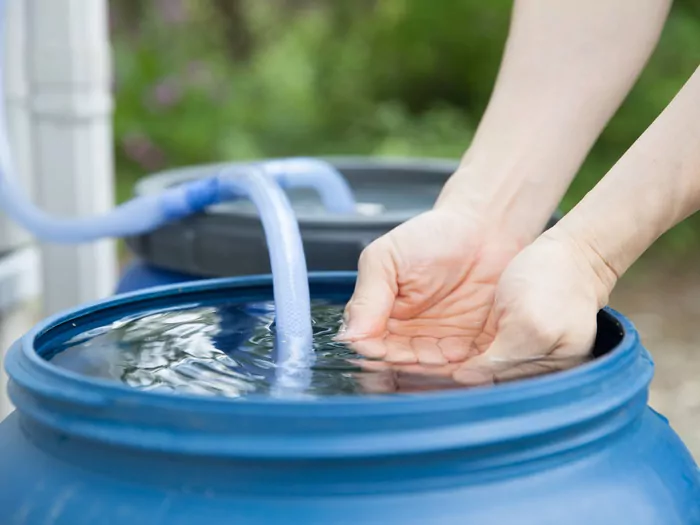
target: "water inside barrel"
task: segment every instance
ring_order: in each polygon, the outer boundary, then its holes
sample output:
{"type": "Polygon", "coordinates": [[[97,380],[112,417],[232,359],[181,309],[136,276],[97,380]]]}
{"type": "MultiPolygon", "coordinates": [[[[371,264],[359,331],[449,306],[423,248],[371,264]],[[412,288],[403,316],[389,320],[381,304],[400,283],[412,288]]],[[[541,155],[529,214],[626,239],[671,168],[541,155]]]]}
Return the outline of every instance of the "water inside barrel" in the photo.
{"type": "MultiPolygon", "coordinates": [[[[51,357],[52,364],[89,376],[117,381],[142,390],[230,397],[236,398],[252,394],[270,395],[275,379],[275,345],[274,304],[265,302],[250,304],[227,304],[154,312],[120,320],[84,333],[65,342],[51,357]]],[[[314,300],[312,310],[316,360],[307,394],[313,396],[384,394],[452,389],[466,386],[452,380],[452,372],[458,364],[434,366],[411,363],[394,363],[368,358],[349,346],[334,340],[342,321],[343,305],[314,300]]],[[[543,366],[543,373],[557,367],[543,366]]]]}

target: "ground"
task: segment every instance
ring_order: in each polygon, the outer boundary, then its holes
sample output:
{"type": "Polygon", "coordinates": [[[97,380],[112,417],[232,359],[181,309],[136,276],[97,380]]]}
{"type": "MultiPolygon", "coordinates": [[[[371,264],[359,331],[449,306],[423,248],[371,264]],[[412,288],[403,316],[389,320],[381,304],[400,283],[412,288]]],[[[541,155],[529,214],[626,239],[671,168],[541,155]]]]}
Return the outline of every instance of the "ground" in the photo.
{"type": "Polygon", "coordinates": [[[611,305],[623,313],[634,322],[641,335],[643,344],[651,353],[656,364],[655,376],[652,385],[650,403],[655,409],[665,415],[696,458],[700,458],[700,347],[700,276],[697,267],[679,268],[664,264],[645,265],[621,280],[611,299],[611,305]]]}

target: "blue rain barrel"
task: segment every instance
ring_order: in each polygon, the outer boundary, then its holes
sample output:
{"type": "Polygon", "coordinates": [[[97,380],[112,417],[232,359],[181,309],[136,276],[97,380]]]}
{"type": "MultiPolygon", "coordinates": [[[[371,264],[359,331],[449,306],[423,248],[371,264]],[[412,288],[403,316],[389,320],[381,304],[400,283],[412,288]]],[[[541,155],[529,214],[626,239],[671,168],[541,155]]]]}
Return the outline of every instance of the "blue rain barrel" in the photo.
{"type": "MultiPolygon", "coordinates": [[[[596,359],[572,370],[490,387],[411,394],[336,396],[295,400],[251,396],[238,399],[150,392],[134,389],[115,381],[91,378],[57,367],[47,360],[66,341],[118,320],[184,305],[206,305],[223,301],[258,302],[272,299],[270,277],[245,277],[167,286],[119,296],[68,312],[41,323],[13,346],[7,358],[10,396],[18,409],[0,424],[0,524],[5,525],[260,525],[283,524],[324,525],[484,525],[688,525],[700,523],[700,474],[690,454],[665,419],[646,406],[653,365],[631,323],[610,309],[600,313],[596,359]]],[[[353,273],[312,274],[312,296],[342,302],[348,298],[354,286],[353,273]]]]}
{"type": "Polygon", "coordinates": [[[139,259],[133,259],[123,268],[121,276],[117,285],[116,293],[125,293],[140,290],[146,288],[177,284],[205,279],[203,276],[190,274],[162,269],[147,263],[139,259]]]}
{"type": "MultiPolygon", "coordinates": [[[[355,271],[360,253],[366,245],[405,221],[432,208],[445,182],[459,165],[455,160],[413,158],[334,157],[324,159],[334,165],[345,177],[352,189],[358,204],[357,215],[343,216],[326,213],[316,192],[303,188],[294,188],[286,191],[298,219],[308,268],[312,271],[355,271]]],[[[203,279],[270,273],[269,255],[260,221],[250,201],[243,200],[220,204],[203,213],[126,240],[127,244],[135,259],[122,276],[117,291],[124,292],[165,284],[203,279]]],[[[224,164],[212,164],[168,170],[145,177],[135,186],[135,196],[155,195],[172,186],[212,175],[220,171],[224,164]]],[[[557,221],[558,213],[552,217],[548,227],[557,221]]]]}

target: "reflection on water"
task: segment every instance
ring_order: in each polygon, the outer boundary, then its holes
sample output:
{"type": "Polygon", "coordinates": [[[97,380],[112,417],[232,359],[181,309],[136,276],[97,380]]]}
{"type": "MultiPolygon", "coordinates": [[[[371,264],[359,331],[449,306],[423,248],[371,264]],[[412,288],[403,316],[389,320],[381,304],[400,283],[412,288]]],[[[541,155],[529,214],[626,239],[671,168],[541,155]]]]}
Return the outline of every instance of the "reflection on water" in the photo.
{"type": "MultiPolygon", "coordinates": [[[[269,395],[275,376],[275,353],[274,308],[270,302],[244,305],[236,304],[200,307],[169,311],[162,311],[126,319],[86,332],[67,342],[51,360],[53,364],[89,376],[119,381],[132,387],[144,390],[233,397],[240,397],[251,393],[269,395]]],[[[462,386],[450,379],[455,365],[434,367],[416,364],[398,365],[364,358],[347,346],[334,340],[342,319],[342,306],[314,300],[312,307],[316,358],[311,384],[307,394],[314,396],[408,392],[449,389],[462,386]]]]}

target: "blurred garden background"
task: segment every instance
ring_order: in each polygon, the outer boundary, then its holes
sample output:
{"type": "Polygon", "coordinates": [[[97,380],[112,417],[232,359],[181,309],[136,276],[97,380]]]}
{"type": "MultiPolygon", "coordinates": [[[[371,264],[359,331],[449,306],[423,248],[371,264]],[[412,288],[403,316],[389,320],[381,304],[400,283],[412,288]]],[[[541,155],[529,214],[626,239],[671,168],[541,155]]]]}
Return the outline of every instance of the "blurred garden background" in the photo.
{"type": "MultiPolygon", "coordinates": [[[[503,0],[170,0],[111,0],[116,101],[115,133],[120,200],[127,198],[137,177],[168,167],[214,161],[286,155],[359,154],[459,157],[464,151],[488,101],[507,34],[512,1],[503,0]]],[[[585,194],[669,102],[700,61],[700,3],[695,0],[676,0],[659,46],[635,88],[599,140],[564,202],[567,209],[585,194]]],[[[697,251],[700,246],[700,217],[678,227],[658,245],[681,253],[697,251]]]]}
{"type": "MultiPolygon", "coordinates": [[[[128,198],[138,177],[168,167],[216,161],[289,155],[358,154],[445,157],[458,158],[465,150],[489,98],[507,33],[512,1],[499,0],[111,0],[111,23],[115,76],[115,143],[119,200],[128,198]]],[[[700,271],[696,270],[700,245],[700,213],[666,234],[622,282],[611,301],[635,321],[659,366],[651,401],[667,415],[700,458],[700,353],[695,327],[700,308],[700,271]]],[[[676,0],[657,50],[627,100],[602,135],[562,204],[566,211],[583,196],[656,117],[700,63],[700,1],[676,0]]]]}

